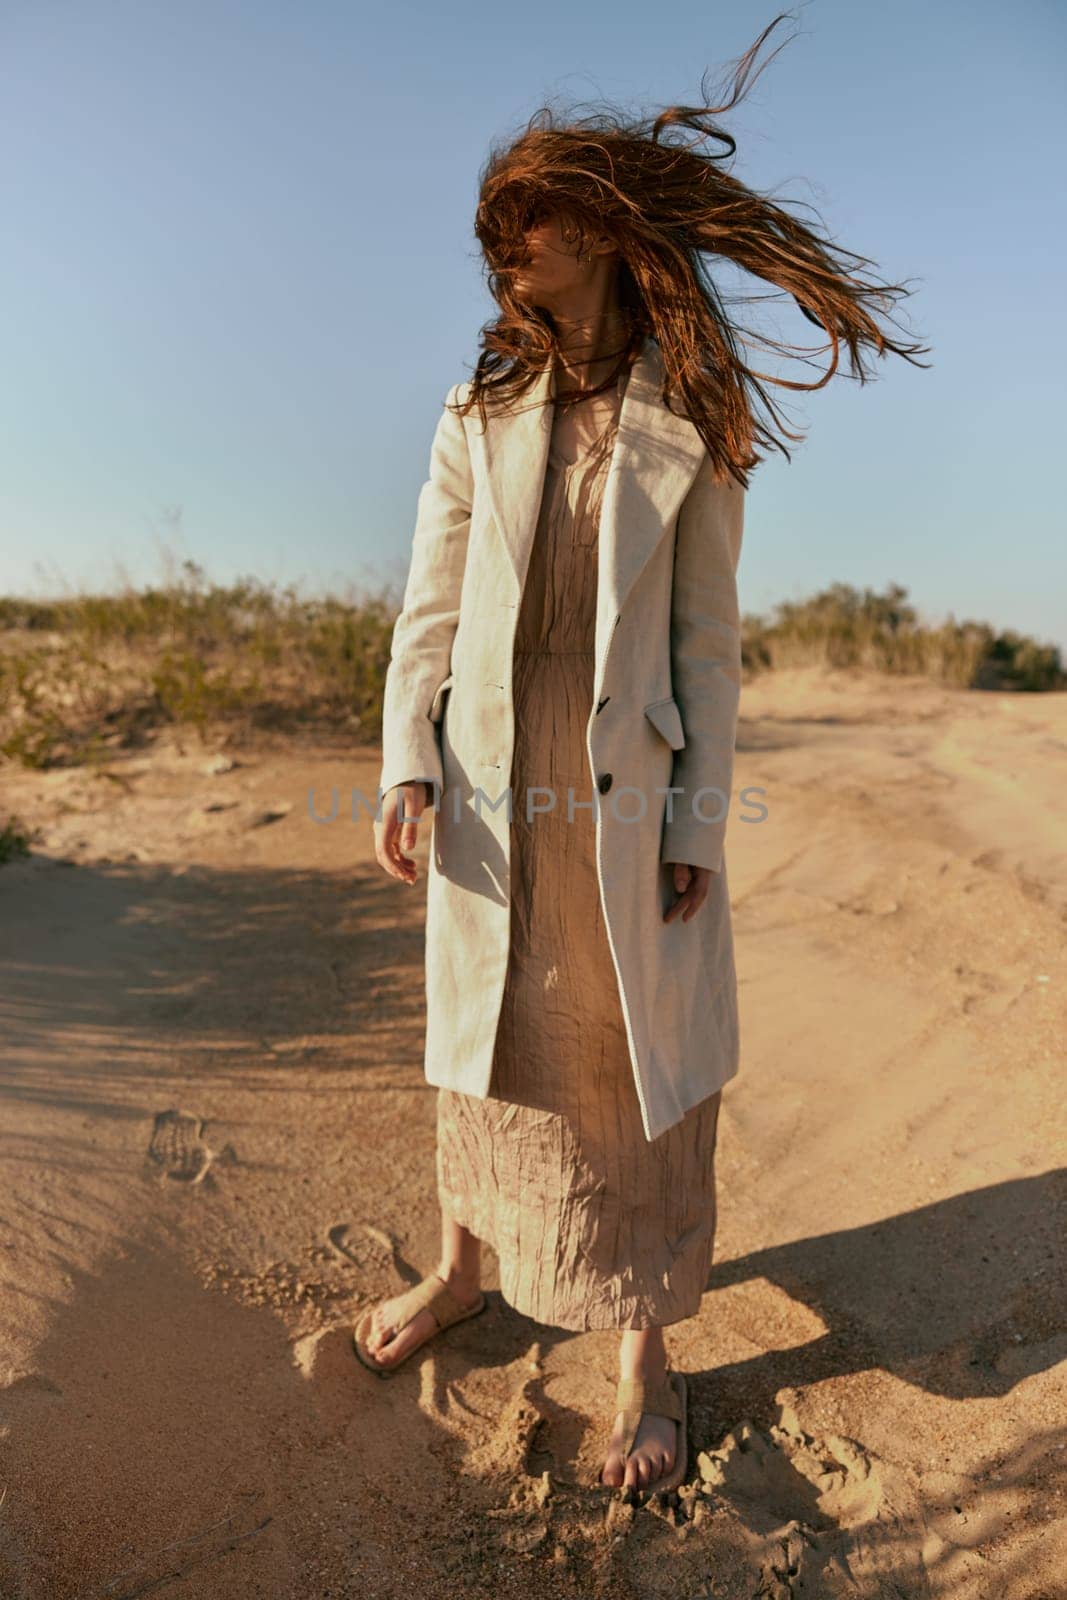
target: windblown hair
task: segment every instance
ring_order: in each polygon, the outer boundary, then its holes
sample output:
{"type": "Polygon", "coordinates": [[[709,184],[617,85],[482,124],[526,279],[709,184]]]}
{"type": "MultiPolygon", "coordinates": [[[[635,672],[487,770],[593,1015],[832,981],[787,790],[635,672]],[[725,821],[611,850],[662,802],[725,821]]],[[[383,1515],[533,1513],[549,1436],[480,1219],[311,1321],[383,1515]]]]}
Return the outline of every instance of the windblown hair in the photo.
{"type": "Polygon", "coordinates": [[[632,362],[646,336],[654,340],[663,357],[664,403],[677,393],[708,448],[720,482],[729,472],[747,489],[749,471],[762,460],[756,444],[791,453],[755,413],[750,396],[756,394],[785,438],[804,438],[786,428],[761,381],[806,392],[826,385],[838,368],[841,342],[848,348],[853,376],[864,382],[863,347],[912,359],[930,347],[896,342],[880,329],[874,314],[910,291],[846,270],[874,263],[834,245],[717,165],[737,149],[733,138],[709,120],[742,100],[758,48],[788,12],[776,17],[736,64],[731,95],[721,106],[669,106],[652,120],[629,121],[609,109],[581,119],[558,119],[549,106],[539,109],[516,140],[492,152],[480,175],[475,234],[482,248],[489,289],[501,313],[481,329],[481,348],[467,398],[454,409],[465,415],[477,404],[484,427],[487,401],[513,407],[560,348],[551,312],[514,298],[510,270],[526,258],[525,232],[553,214],[574,227],[582,251],[590,238],[607,232],[617,247],[617,290],[627,328],[619,367],[632,362]],[[827,334],[830,342],[811,351],[738,328],[729,318],[702,256],[721,256],[790,294],[805,317],[827,334]],[[783,354],[818,354],[832,347],[831,365],[815,383],[805,383],[751,370],[739,355],[739,345],[752,341],[783,354]],[[659,136],[675,125],[726,147],[711,153],[659,136]]]}

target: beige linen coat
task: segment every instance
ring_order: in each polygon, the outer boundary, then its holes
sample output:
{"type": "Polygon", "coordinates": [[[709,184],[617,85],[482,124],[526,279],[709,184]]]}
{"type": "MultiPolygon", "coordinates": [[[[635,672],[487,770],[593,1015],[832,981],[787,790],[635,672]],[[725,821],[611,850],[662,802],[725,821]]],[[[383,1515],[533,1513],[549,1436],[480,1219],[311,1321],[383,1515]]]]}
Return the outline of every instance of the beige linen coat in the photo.
{"type": "MultiPolygon", "coordinates": [[[[661,398],[662,356],[646,339],[625,388],[599,519],[594,685],[585,741],[596,788],[572,798],[593,811],[602,912],[614,963],[646,1139],[654,1140],[739,1070],[737,991],[724,846],[742,672],[736,575],[742,538],[744,491],[733,479],[715,485],[706,448],[692,423],[668,410],[661,398]],[[712,869],[707,901],[692,920],[661,920],[674,895],[670,865],[678,861],[712,869]]],[[[491,406],[484,433],[476,410],[459,419],[446,406],[467,393],[467,383],[450,388],[432,443],[429,477],[419,495],[411,564],[385,684],[380,792],[416,779],[437,785],[427,890],[425,1075],[429,1084],[487,1096],[510,941],[510,806],[527,806],[525,793],[508,794],[513,748],[512,651],[549,448],[556,377],[550,364],[517,407],[491,406]]],[[[536,807],[553,803],[544,790],[531,800],[536,807]]]]}

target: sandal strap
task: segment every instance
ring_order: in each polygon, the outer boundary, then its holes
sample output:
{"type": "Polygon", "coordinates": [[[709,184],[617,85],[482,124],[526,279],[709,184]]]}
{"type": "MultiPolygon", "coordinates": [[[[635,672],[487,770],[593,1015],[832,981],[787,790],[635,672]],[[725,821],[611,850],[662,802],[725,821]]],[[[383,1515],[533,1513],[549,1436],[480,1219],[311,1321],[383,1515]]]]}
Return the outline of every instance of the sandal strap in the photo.
{"type": "Polygon", "coordinates": [[[398,1333],[424,1308],[429,1308],[441,1331],[469,1315],[471,1309],[461,1306],[446,1284],[437,1275],[430,1275],[405,1293],[400,1300],[394,1333],[398,1333]]]}
{"type": "Polygon", "coordinates": [[[642,1413],[666,1417],[677,1422],[683,1421],[680,1399],[669,1377],[662,1384],[650,1385],[641,1380],[631,1379],[621,1380],[618,1385],[616,1397],[617,1411],[637,1410],[642,1413]]]}

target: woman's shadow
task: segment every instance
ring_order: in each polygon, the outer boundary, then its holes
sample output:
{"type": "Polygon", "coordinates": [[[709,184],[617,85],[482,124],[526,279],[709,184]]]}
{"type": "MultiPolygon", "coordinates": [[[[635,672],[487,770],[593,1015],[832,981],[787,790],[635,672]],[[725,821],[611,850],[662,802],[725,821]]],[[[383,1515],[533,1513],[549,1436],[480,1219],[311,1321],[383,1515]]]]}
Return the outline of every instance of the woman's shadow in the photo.
{"type": "Polygon", "coordinates": [[[822,1317],[827,1332],[807,1343],[715,1368],[716,1388],[725,1400],[734,1382],[751,1398],[754,1377],[797,1387],[877,1366],[928,1392],[952,1399],[1004,1396],[1020,1379],[1047,1369],[1067,1357],[1067,1305],[1064,1290],[1064,1239],[1067,1208],[1067,1168],[974,1190],[862,1226],[811,1236],[714,1264],[705,1287],[714,1292],[758,1277],[769,1281],[822,1317]]]}

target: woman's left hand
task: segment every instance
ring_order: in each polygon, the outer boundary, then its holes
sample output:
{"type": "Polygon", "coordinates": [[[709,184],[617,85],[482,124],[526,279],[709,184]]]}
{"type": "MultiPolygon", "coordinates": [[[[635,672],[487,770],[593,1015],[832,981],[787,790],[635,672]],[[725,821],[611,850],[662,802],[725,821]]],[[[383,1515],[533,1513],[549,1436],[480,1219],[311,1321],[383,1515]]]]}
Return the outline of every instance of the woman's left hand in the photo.
{"type": "Polygon", "coordinates": [[[670,922],[681,912],[683,922],[689,921],[699,910],[706,900],[711,876],[710,869],[678,863],[672,865],[674,887],[678,897],[664,914],[664,922],[670,922]]]}

